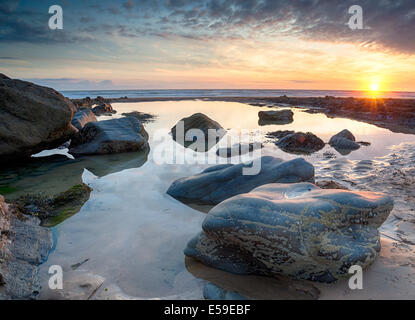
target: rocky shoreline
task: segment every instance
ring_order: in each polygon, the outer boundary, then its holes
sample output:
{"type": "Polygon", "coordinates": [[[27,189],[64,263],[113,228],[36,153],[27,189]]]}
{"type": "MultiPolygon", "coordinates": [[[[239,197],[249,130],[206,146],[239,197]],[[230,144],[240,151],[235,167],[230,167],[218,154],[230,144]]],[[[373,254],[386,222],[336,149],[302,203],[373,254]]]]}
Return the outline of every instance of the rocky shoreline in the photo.
{"type": "MultiPolygon", "coordinates": [[[[92,100],[95,104],[100,101],[104,101],[108,103],[135,102],[170,101],[181,101],[196,100],[213,101],[236,102],[244,103],[260,107],[291,107],[306,108],[308,112],[325,114],[329,117],[341,117],[364,122],[399,133],[415,134],[415,99],[375,98],[364,98],[318,97],[289,97],[285,96],[275,97],[202,97],[168,97],[146,98],[130,98],[126,97],[114,98],[104,98],[100,97],[92,100]]],[[[72,100],[75,104],[90,103],[94,104],[88,99],[74,99],[72,100]]]]}

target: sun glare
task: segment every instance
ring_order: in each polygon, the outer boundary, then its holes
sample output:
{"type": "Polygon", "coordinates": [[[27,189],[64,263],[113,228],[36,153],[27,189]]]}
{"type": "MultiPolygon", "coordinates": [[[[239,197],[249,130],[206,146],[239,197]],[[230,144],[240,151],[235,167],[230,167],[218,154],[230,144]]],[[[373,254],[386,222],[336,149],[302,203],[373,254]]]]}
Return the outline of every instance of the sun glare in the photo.
{"type": "Polygon", "coordinates": [[[370,91],[373,92],[378,92],[380,88],[380,87],[379,83],[371,83],[370,86],[370,91]]]}

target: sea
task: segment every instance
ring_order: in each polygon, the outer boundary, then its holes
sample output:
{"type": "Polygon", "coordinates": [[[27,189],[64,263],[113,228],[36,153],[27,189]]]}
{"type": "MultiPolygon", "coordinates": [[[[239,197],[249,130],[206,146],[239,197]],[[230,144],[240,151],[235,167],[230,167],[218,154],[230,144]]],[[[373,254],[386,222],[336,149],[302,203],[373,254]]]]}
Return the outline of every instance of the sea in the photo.
{"type": "Polygon", "coordinates": [[[60,92],[65,96],[72,99],[89,97],[94,98],[101,96],[105,98],[117,98],[121,97],[136,98],[180,98],[223,97],[277,97],[286,95],[292,97],[323,97],[327,96],[342,97],[367,97],[388,98],[415,99],[415,92],[405,92],[401,91],[385,92],[380,92],[375,95],[369,92],[361,91],[329,90],[265,90],[243,89],[195,89],[172,90],[165,89],[161,90],[90,90],[70,91],[64,90],[60,92]]]}

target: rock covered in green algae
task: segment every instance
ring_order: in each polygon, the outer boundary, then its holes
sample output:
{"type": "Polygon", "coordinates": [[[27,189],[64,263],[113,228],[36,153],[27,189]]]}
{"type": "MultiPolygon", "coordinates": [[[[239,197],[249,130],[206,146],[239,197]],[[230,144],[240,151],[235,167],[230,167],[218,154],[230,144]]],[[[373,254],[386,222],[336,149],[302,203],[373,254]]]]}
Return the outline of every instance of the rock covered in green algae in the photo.
{"type": "Polygon", "coordinates": [[[26,214],[38,217],[42,221],[42,225],[50,227],[57,225],[78,212],[84,204],[89,198],[92,190],[86,184],[80,184],[72,187],[66,191],[54,196],[47,196],[40,194],[22,196],[15,201],[20,211],[26,214]]]}
{"type": "Polygon", "coordinates": [[[298,279],[311,280],[330,283],[347,276],[350,266],[355,265],[366,267],[374,261],[380,251],[380,240],[377,228],[385,221],[393,207],[393,200],[384,194],[371,192],[356,192],[340,190],[324,190],[310,183],[296,184],[268,184],[255,189],[249,193],[236,196],[221,203],[212,209],[206,217],[202,227],[203,231],[188,243],[185,254],[213,267],[237,274],[285,275],[298,279]]]}
{"type": "Polygon", "coordinates": [[[243,169],[253,165],[250,163],[243,163],[235,165],[231,164],[218,165],[211,167],[196,175],[179,179],[174,182],[170,187],[167,192],[170,196],[185,202],[217,204],[224,200],[239,194],[248,192],[259,186],[266,184],[275,182],[286,183],[294,183],[306,181],[314,181],[314,169],[313,165],[301,158],[287,161],[271,156],[264,156],[260,159],[261,163],[260,172],[255,175],[243,175],[243,169]]]}

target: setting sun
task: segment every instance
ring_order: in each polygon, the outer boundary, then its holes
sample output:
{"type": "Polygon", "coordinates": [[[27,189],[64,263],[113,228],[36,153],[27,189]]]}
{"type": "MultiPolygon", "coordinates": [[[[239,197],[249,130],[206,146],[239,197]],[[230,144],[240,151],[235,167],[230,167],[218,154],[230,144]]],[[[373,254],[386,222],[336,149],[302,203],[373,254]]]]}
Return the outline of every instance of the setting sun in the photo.
{"type": "Polygon", "coordinates": [[[380,88],[380,87],[379,83],[371,83],[370,87],[370,91],[374,92],[378,92],[380,88]]]}

